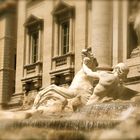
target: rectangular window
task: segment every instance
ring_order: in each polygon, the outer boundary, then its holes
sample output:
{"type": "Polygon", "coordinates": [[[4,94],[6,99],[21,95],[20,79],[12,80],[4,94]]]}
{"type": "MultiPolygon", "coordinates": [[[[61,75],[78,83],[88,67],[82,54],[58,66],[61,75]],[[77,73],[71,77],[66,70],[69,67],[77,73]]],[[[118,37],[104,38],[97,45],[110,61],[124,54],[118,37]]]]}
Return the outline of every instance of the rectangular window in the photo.
{"type": "Polygon", "coordinates": [[[31,59],[32,63],[36,63],[36,62],[38,59],[38,33],[39,35],[38,31],[34,31],[36,32],[32,32],[31,35],[31,46],[32,52],[31,56],[32,58],[31,59]]]}
{"type": "Polygon", "coordinates": [[[69,22],[65,22],[63,23],[62,24],[62,38],[61,36],[62,41],[61,39],[62,43],[61,45],[62,47],[62,54],[65,54],[69,52],[69,22]]]}

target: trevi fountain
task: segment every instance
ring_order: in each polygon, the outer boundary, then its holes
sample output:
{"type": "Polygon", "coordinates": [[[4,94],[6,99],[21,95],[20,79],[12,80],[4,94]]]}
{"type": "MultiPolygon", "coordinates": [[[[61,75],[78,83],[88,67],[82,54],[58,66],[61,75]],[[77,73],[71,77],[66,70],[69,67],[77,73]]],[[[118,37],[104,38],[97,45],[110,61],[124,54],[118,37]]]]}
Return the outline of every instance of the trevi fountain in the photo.
{"type": "Polygon", "coordinates": [[[129,72],[128,66],[124,63],[120,63],[113,67],[113,71],[102,71],[97,69],[98,65],[98,58],[96,58],[92,52],[91,48],[87,48],[82,50],[81,55],[82,59],[81,68],[77,73],[74,78],[71,84],[68,88],[60,87],[55,85],[51,85],[39,91],[33,103],[30,108],[22,108],[17,110],[11,111],[0,111],[0,139],[23,140],[82,140],[105,139],[140,139],[140,110],[139,106],[140,100],[140,93],[139,93],[128,88],[124,85],[126,79],[129,72]]]}

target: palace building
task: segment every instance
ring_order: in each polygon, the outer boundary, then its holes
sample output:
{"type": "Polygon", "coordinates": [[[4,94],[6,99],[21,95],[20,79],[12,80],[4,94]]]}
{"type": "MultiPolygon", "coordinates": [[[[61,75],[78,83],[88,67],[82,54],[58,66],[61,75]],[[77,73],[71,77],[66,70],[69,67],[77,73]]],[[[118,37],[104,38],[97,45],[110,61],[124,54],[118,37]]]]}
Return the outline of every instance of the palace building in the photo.
{"type": "Polygon", "coordinates": [[[15,91],[15,75],[16,63],[15,65],[16,59],[16,51],[17,33],[17,14],[16,3],[13,1],[6,2],[0,1],[0,109],[2,106],[6,106],[6,105],[10,100],[10,98],[15,91]]]}
{"type": "Polygon", "coordinates": [[[54,84],[67,87],[71,82],[75,74],[81,67],[81,51],[85,48],[91,47],[99,63],[98,70],[103,70],[110,71],[114,65],[120,62],[124,62],[129,66],[130,70],[125,85],[131,89],[140,92],[140,16],[140,2],[136,0],[122,0],[124,1],[116,0],[21,0],[17,1],[11,0],[6,0],[1,2],[0,6],[0,104],[9,106],[20,105],[23,100],[23,96],[33,100],[38,91],[51,84],[54,84]],[[5,6],[1,6],[5,4],[5,6]]]}

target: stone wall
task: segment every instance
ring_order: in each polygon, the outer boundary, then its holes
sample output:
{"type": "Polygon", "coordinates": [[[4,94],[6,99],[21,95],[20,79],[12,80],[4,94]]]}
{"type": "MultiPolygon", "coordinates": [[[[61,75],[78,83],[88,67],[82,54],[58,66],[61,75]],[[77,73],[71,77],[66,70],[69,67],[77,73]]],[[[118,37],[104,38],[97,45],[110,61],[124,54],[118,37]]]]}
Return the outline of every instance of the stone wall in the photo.
{"type": "MultiPolygon", "coordinates": [[[[127,55],[129,46],[127,42],[128,38],[128,16],[128,1],[121,1],[117,0],[113,1],[103,0],[104,1],[90,0],[62,0],[66,5],[66,6],[74,8],[73,25],[72,34],[73,41],[71,43],[71,51],[74,55],[75,58],[73,64],[70,64],[70,66],[74,67],[75,74],[81,67],[81,49],[88,47],[92,47],[92,50],[96,57],[99,63],[99,69],[106,70],[110,70],[115,65],[120,62],[126,62],[130,68],[130,72],[128,76],[129,80],[126,84],[133,89],[140,90],[137,86],[140,82],[139,81],[139,61],[135,61],[134,59],[128,60],[127,55]]],[[[56,50],[55,45],[59,45],[55,41],[60,37],[55,34],[56,27],[54,18],[52,12],[57,6],[61,2],[58,0],[51,1],[49,0],[41,0],[39,1],[32,1],[28,2],[24,1],[18,1],[18,22],[17,52],[17,56],[16,87],[16,94],[23,93],[23,84],[21,80],[24,78],[25,73],[23,68],[25,64],[26,54],[26,36],[24,24],[29,17],[33,15],[43,20],[43,27],[41,47],[41,51],[40,53],[42,65],[42,74],[41,72],[42,80],[42,88],[43,88],[51,84],[52,77],[51,73],[53,70],[54,74],[58,69],[53,68],[53,61],[57,60],[52,58],[57,54],[58,48],[56,50]]],[[[58,73],[63,75],[64,71],[62,70],[60,65],[60,69],[58,73]]],[[[67,61],[71,63],[71,60],[67,61]]],[[[67,68],[67,65],[63,67],[67,68]]],[[[68,73],[64,74],[67,75],[68,73]]]]}
{"type": "Polygon", "coordinates": [[[16,7],[10,9],[5,12],[0,11],[0,26],[1,30],[0,35],[0,49],[1,47],[0,56],[0,93],[0,104],[2,105],[6,105],[12,95],[15,91],[14,86],[15,88],[15,63],[16,45],[16,32],[17,28],[16,23],[16,7]]]}

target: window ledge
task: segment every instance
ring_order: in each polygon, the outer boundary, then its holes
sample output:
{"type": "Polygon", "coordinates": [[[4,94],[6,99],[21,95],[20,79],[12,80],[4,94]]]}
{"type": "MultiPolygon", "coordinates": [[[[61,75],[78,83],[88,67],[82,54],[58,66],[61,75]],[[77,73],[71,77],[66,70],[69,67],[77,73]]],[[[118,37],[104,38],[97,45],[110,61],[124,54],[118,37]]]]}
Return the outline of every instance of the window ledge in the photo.
{"type": "Polygon", "coordinates": [[[60,56],[56,56],[52,58],[52,60],[56,60],[56,59],[65,57],[69,56],[73,56],[75,54],[72,52],[68,52],[68,53],[60,56]]]}
{"type": "Polygon", "coordinates": [[[26,65],[24,65],[24,68],[30,67],[38,65],[41,65],[42,63],[43,62],[39,61],[38,62],[26,65]]]}

